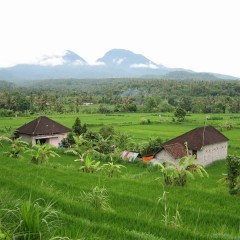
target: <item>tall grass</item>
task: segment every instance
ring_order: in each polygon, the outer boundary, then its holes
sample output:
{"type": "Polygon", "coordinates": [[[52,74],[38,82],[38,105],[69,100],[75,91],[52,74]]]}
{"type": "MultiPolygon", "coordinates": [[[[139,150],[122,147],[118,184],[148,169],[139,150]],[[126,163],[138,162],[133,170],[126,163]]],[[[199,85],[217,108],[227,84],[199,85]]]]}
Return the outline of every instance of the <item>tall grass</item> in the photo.
{"type": "Polygon", "coordinates": [[[1,209],[4,213],[1,220],[3,225],[8,231],[12,238],[13,239],[22,239],[26,240],[39,239],[37,240],[44,239],[50,239],[50,237],[54,235],[55,230],[60,227],[60,222],[57,211],[53,209],[53,203],[46,203],[44,199],[40,199],[33,201],[29,198],[28,200],[22,202],[20,201],[14,208],[10,209],[1,209]]]}

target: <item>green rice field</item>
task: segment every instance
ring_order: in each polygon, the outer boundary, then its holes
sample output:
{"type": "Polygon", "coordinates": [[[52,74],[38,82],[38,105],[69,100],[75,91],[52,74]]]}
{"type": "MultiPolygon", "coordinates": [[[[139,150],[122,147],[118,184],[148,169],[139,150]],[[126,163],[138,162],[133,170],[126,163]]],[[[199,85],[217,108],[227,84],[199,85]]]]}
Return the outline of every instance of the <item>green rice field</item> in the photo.
{"type": "MultiPolygon", "coordinates": [[[[225,160],[216,162],[206,168],[210,178],[196,177],[193,181],[191,178],[185,187],[171,186],[163,186],[161,174],[157,168],[149,167],[140,163],[121,163],[127,168],[123,168],[121,173],[110,178],[100,172],[89,174],[79,171],[80,163],[73,160],[77,157],[64,154],[62,150],[58,150],[60,158],[50,158],[47,165],[35,165],[30,163],[31,155],[25,154],[21,159],[14,159],[7,157],[2,153],[9,147],[5,144],[0,150],[0,230],[8,231],[4,226],[4,209],[13,209],[17,202],[30,199],[34,200],[41,198],[48,202],[53,202],[54,209],[58,212],[61,226],[53,233],[56,239],[88,239],[129,240],[208,239],[217,239],[234,240],[240,239],[240,197],[229,195],[227,185],[219,182],[226,170],[225,160]],[[97,186],[107,190],[109,202],[109,207],[103,210],[94,208],[83,198],[83,193],[89,193],[97,186]],[[164,201],[160,201],[165,192],[167,197],[164,201]]],[[[127,114],[115,114],[107,115],[99,114],[53,115],[49,117],[69,127],[73,126],[76,116],[80,117],[82,123],[86,123],[89,129],[96,131],[102,126],[112,124],[117,131],[126,132],[132,137],[132,141],[143,142],[158,136],[165,140],[175,137],[196,127],[204,126],[206,119],[206,115],[196,114],[186,117],[186,121],[182,123],[173,122],[173,114],[151,114],[129,113],[127,114]],[[142,118],[149,119],[151,123],[147,125],[141,125],[142,118]]],[[[222,130],[223,134],[229,138],[229,154],[238,153],[240,144],[240,115],[220,114],[218,115],[208,115],[207,125],[212,125],[222,130]],[[232,124],[232,129],[228,130],[222,127],[227,122],[232,124]]],[[[32,120],[38,116],[30,117],[0,118],[0,134],[4,135],[4,129],[10,126],[12,130],[32,120]]]]}

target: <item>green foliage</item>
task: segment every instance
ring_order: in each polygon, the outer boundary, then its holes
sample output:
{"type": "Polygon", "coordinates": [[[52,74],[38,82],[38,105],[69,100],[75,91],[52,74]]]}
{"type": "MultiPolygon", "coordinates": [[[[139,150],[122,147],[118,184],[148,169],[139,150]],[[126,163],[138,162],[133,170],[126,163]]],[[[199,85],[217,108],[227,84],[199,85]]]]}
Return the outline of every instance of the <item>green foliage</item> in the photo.
{"type": "Polygon", "coordinates": [[[236,156],[236,155],[234,156],[228,155],[227,160],[227,179],[226,179],[229,183],[229,190],[230,194],[240,194],[240,157],[236,156]]]}
{"type": "Polygon", "coordinates": [[[184,121],[186,115],[186,111],[182,108],[181,107],[177,107],[175,110],[174,115],[177,119],[177,121],[181,122],[184,121]]]}
{"type": "Polygon", "coordinates": [[[194,179],[194,174],[197,173],[200,177],[204,177],[204,176],[208,177],[208,174],[202,165],[198,164],[196,161],[196,156],[194,155],[190,156],[188,151],[187,144],[186,145],[185,143],[187,155],[183,157],[177,162],[167,161],[163,164],[159,163],[158,164],[161,168],[161,170],[163,174],[164,180],[164,184],[167,185],[185,186],[187,183],[188,178],[190,178],[194,179]]]}
{"type": "Polygon", "coordinates": [[[155,153],[159,150],[160,150],[160,149],[162,145],[162,139],[159,137],[155,137],[157,138],[150,138],[149,142],[145,143],[141,145],[140,146],[140,152],[142,156],[151,155],[155,153]]]}
{"type": "Polygon", "coordinates": [[[112,137],[111,135],[105,138],[99,134],[97,139],[94,143],[97,147],[98,151],[97,149],[98,152],[107,154],[112,152],[112,147],[113,143],[112,141],[112,137]]]}
{"type": "Polygon", "coordinates": [[[75,143],[74,138],[74,134],[71,132],[70,132],[66,135],[68,136],[61,141],[61,142],[64,148],[69,148],[75,143]]]}
{"type": "Polygon", "coordinates": [[[26,151],[27,151],[29,144],[26,142],[21,140],[21,138],[17,138],[13,139],[6,137],[2,136],[1,138],[0,136],[0,145],[3,146],[3,142],[5,142],[10,143],[10,147],[8,151],[7,151],[3,153],[12,158],[18,158],[22,157],[23,153],[26,151]]]}
{"type": "Polygon", "coordinates": [[[90,154],[86,154],[88,155],[83,159],[85,160],[80,162],[82,162],[82,166],[80,168],[83,172],[88,173],[93,173],[99,171],[101,169],[100,165],[100,161],[97,161],[93,160],[90,154]]]}
{"type": "Polygon", "coordinates": [[[221,131],[226,130],[231,130],[233,127],[233,123],[229,122],[224,122],[219,125],[221,126],[219,126],[221,131]]]}
{"type": "MultiPolygon", "coordinates": [[[[3,222],[9,229],[13,239],[33,240],[50,239],[54,234],[56,230],[60,227],[60,223],[57,211],[53,209],[53,203],[46,203],[44,199],[40,199],[33,201],[29,197],[29,200],[18,203],[13,209],[4,209],[5,214],[3,218],[3,222]]],[[[11,239],[6,237],[7,238],[0,238],[1,239],[11,239]]]]}
{"type": "Polygon", "coordinates": [[[56,149],[55,147],[48,144],[45,144],[41,145],[39,141],[37,144],[32,147],[32,148],[25,152],[28,153],[32,156],[31,162],[35,164],[47,164],[50,157],[61,157],[56,153],[56,149]]]}
{"type": "Polygon", "coordinates": [[[141,117],[140,124],[143,125],[150,124],[151,123],[150,119],[142,118],[141,117]]]}
{"type": "Polygon", "coordinates": [[[86,202],[96,210],[108,210],[110,209],[109,200],[109,196],[107,191],[105,188],[101,188],[97,186],[93,188],[92,191],[87,193],[83,191],[82,194],[81,198],[86,201],[86,202]]]}
{"type": "Polygon", "coordinates": [[[87,129],[86,124],[82,125],[81,126],[81,122],[78,116],[75,121],[73,126],[72,127],[73,132],[78,136],[87,132],[87,129]]]}
{"type": "Polygon", "coordinates": [[[121,168],[126,168],[125,166],[118,164],[116,164],[111,161],[111,162],[104,164],[103,163],[102,169],[107,175],[108,177],[112,177],[117,174],[121,173],[121,168]]]}
{"type": "Polygon", "coordinates": [[[113,137],[114,134],[115,136],[115,131],[113,126],[109,125],[105,126],[104,126],[100,128],[99,133],[103,138],[112,137],[113,137]]]}
{"type": "Polygon", "coordinates": [[[182,219],[180,213],[178,209],[178,204],[175,210],[175,215],[173,215],[171,216],[170,212],[170,208],[168,202],[167,194],[170,194],[164,190],[162,196],[159,197],[157,203],[160,204],[161,202],[163,210],[162,217],[161,221],[162,221],[165,226],[170,226],[176,229],[177,228],[181,227],[182,223],[182,219]]]}
{"type": "Polygon", "coordinates": [[[117,148],[121,150],[125,150],[128,146],[130,142],[131,138],[127,133],[123,132],[117,132],[119,133],[115,133],[114,138],[114,140],[113,141],[117,148]]]}
{"type": "MultiPolygon", "coordinates": [[[[31,192],[32,199],[43,198],[48,202],[57,201],[54,207],[60,214],[62,225],[54,235],[44,239],[113,239],[119,240],[124,239],[172,239],[176,240],[189,239],[236,239],[239,234],[239,225],[236,220],[239,206],[239,199],[231,196],[225,191],[225,185],[217,185],[216,181],[225,168],[225,161],[219,161],[206,167],[212,178],[197,179],[193,181],[184,189],[175,186],[167,187],[167,206],[169,210],[169,220],[166,227],[163,221],[164,207],[162,202],[156,207],[156,198],[162,194],[162,187],[154,181],[159,175],[158,171],[148,172],[147,168],[140,168],[136,163],[125,163],[126,169],[122,169],[120,178],[107,178],[100,174],[78,174],[79,162],[72,162],[77,157],[70,155],[62,155],[61,159],[54,157],[49,165],[37,167],[27,162],[28,156],[19,161],[10,161],[0,153],[0,208],[14,209],[15,202],[20,196],[24,197],[26,192],[31,192]],[[115,211],[95,211],[93,207],[83,199],[78,200],[81,192],[90,193],[96,185],[106,188],[110,197],[110,205],[115,211]],[[183,222],[179,225],[175,219],[177,209],[183,222]],[[14,198],[8,197],[6,193],[6,189],[14,198]],[[7,199],[1,205],[3,198],[7,199]],[[201,208],[201,215],[198,214],[201,208]],[[170,222],[175,221],[175,225],[170,222]]],[[[7,219],[3,217],[4,213],[0,211],[1,229],[4,234],[10,233],[11,228],[5,225],[7,219]]],[[[9,224],[14,222],[9,220],[9,224]]]]}

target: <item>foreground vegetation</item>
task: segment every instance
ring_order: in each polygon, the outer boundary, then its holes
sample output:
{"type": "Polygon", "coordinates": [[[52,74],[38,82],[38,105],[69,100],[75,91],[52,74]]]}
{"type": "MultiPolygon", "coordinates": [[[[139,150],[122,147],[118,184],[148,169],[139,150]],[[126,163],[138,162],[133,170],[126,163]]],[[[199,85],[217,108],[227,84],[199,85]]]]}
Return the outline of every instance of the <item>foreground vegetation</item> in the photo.
{"type": "MultiPolygon", "coordinates": [[[[161,168],[148,166],[142,162],[128,163],[109,158],[94,159],[97,166],[92,170],[81,164],[82,155],[70,153],[63,149],[58,149],[56,154],[51,154],[43,161],[32,156],[39,156],[39,147],[13,158],[14,157],[3,152],[11,153],[12,142],[4,143],[0,150],[0,239],[16,234],[16,239],[147,239],[151,240],[162,239],[240,239],[240,223],[239,196],[233,196],[229,194],[228,185],[219,182],[223,173],[227,173],[226,161],[218,161],[206,168],[209,178],[202,178],[197,176],[193,179],[189,178],[185,186],[181,187],[174,184],[163,185],[163,176],[161,172],[161,168]],[[27,225],[28,219],[44,219],[44,223],[37,226],[27,225]],[[42,234],[26,235],[26,225],[42,234]],[[114,175],[110,170],[113,165],[118,166],[114,175]],[[95,171],[99,166],[103,167],[101,171],[95,171]],[[52,227],[50,232],[47,226],[52,227]]],[[[206,119],[206,115],[195,115],[187,116],[185,122],[179,123],[172,121],[173,114],[125,114],[106,115],[100,114],[82,115],[54,115],[50,117],[71,128],[76,117],[80,117],[82,123],[86,125],[91,131],[97,131],[111,123],[115,130],[121,133],[126,132],[131,136],[130,141],[138,143],[149,141],[152,137],[161,137],[163,141],[183,133],[195,127],[202,126],[206,119]],[[143,123],[143,118],[150,120],[143,123]]],[[[207,115],[207,123],[213,125],[223,132],[230,140],[230,153],[237,152],[239,145],[239,116],[223,114],[219,115],[207,115]],[[224,127],[226,122],[231,122],[232,128],[224,127]]],[[[33,116],[26,118],[0,118],[1,135],[5,134],[34,118],[33,116]]]]}
{"type": "MultiPolygon", "coordinates": [[[[75,157],[62,155],[62,158],[53,158],[48,165],[36,165],[30,163],[30,156],[19,159],[14,159],[1,155],[0,159],[1,163],[0,174],[1,183],[0,187],[1,201],[1,231],[7,232],[5,223],[6,219],[6,212],[2,209],[9,209],[14,210],[19,202],[27,202],[30,197],[33,202],[37,199],[42,198],[48,203],[54,203],[53,208],[57,211],[61,226],[53,232],[54,236],[68,237],[72,239],[178,239],[237,239],[240,235],[239,228],[240,222],[239,213],[239,198],[229,195],[226,185],[218,183],[221,173],[226,172],[225,161],[217,162],[207,168],[210,178],[198,178],[189,181],[184,188],[177,186],[169,186],[163,187],[160,171],[151,167],[145,168],[139,163],[126,163],[120,175],[111,177],[101,173],[87,174],[81,171],[79,162],[74,162],[75,157]],[[88,199],[95,196],[97,189],[107,192],[107,204],[103,207],[94,207],[88,199]]],[[[100,204],[105,204],[104,200],[99,199],[100,204]]],[[[8,224],[9,230],[13,228],[8,224]]]]}

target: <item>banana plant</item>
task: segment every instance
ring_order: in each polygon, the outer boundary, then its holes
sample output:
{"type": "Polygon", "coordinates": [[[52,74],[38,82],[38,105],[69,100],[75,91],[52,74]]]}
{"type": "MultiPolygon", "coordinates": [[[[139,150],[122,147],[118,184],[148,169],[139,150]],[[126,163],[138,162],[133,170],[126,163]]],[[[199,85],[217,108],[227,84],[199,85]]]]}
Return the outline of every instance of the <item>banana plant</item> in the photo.
{"type": "Polygon", "coordinates": [[[0,137],[0,143],[3,148],[3,142],[10,143],[10,147],[4,154],[12,158],[18,158],[22,157],[23,152],[25,152],[28,148],[29,144],[21,139],[22,138],[18,138],[12,139],[8,137],[4,136],[0,137]]]}
{"type": "Polygon", "coordinates": [[[50,157],[61,157],[55,152],[56,148],[55,147],[48,144],[45,144],[41,145],[39,141],[37,144],[27,151],[32,157],[31,162],[37,164],[47,164],[50,157]]]}
{"type": "Polygon", "coordinates": [[[103,169],[106,173],[108,177],[113,177],[113,175],[120,173],[121,173],[121,168],[127,168],[124,166],[119,164],[115,164],[111,161],[112,162],[109,162],[105,164],[103,164],[103,169]]]}

